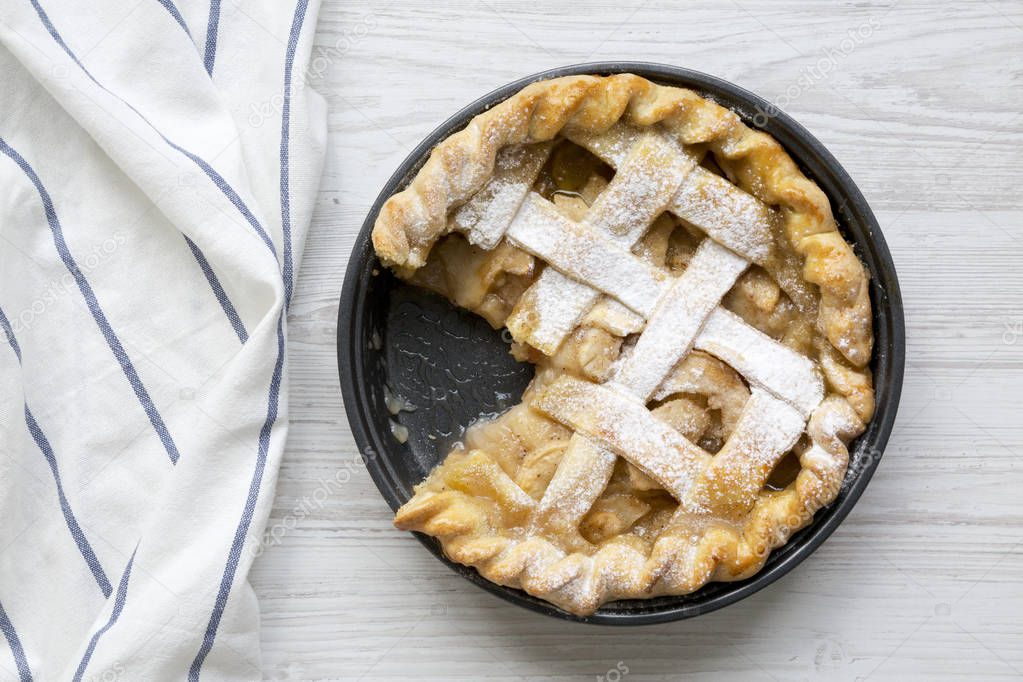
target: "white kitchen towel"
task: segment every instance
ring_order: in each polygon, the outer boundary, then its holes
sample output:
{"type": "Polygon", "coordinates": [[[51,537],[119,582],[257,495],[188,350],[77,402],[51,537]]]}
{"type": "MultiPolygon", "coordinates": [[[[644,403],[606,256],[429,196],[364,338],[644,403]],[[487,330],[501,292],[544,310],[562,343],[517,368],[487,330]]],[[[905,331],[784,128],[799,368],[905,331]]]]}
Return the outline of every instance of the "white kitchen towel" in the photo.
{"type": "Polygon", "coordinates": [[[0,0],[0,409],[0,679],[259,680],[258,605],[246,578],[268,517],[287,429],[286,319],[324,157],[327,109],[306,79],[318,5],[317,0],[136,0],[0,0]]]}

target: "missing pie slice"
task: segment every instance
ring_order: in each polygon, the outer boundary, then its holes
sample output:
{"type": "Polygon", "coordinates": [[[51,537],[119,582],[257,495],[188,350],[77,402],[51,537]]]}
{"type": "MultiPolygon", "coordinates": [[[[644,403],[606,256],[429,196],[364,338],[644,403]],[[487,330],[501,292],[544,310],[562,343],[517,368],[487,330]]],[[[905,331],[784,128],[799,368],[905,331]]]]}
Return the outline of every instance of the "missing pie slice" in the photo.
{"type": "Polygon", "coordinates": [[[439,144],[408,187],[386,201],[376,222],[372,238],[378,257],[401,277],[445,296],[512,334],[515,357],[536,365],[536,376],[517,406],[497,418],[475,425],[396,513],[395,525],[437,537],[450,559],[473,567],[493,582],[524,590],[574,614],[590,614],[607,601],[689,593],[712,581],[740,580],[758,572],[769,554],[836,497],[846,472],[849,441],[862,432],[873,413],[871,312],[865,269],[838,230],[827,198],[770,136],[746,127],[736,114],[694,93],[625,74],[606,77],[576,76],[532,83],[439,144]]]}

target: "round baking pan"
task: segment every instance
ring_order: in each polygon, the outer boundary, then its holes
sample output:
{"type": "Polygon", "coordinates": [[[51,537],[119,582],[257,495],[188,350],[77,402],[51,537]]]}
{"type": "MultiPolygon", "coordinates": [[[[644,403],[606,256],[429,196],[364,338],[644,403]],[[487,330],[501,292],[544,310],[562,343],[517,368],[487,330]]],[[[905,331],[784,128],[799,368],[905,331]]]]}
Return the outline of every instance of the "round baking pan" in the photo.
{"type": "Polygon", "coordinates": [[[443,457],[468,424],[484,415],[498,413],[516,403],[532,376],[532,366],[515,362],[508,353],[508,333],[493,330],[486,322],[429,293],[400,282],[378,263],[371,245],[371,231],[382,203],[409,183],[436,144],[463,127],[474,117],[532,82],[567,75],[633,73],[659,83],[692,89],[738,113],[747,124],[771,134],[828,196],[841,229],[869,270],[875,344],[872,365],[876,394],[876,414],[864,433],[851,444],[849,473],[838,497],[782,547],[774,550],[761,571],[745,581],[709,584],[689,595],[611,602],[589,617],[576,617],[519,590],[491,583],[471,568],[448,561],[436,539],[420,534],[415,536],[438,558],[469,581],[502,598],[533,611],[575,621],[615,625],[639,625],[688,618],[732,604],[774,582],[810,555],[838,526],[860,497],[877,467],[894,422],[903,380],[905,331],[901,295],[893,262],[876,220],[858,188],[836,160],[805,128],[758,96],[721,79],[686,69],[651,63],[613,62],[575,65],[536,74],[504,86],[484,96],[449,118],[419,145],[388,180],[368,214],[349,261],[338,311],[338,364],[343,399],[352,431],[373,480],[392,510],[409,500],[412,490],[443,457]]]}

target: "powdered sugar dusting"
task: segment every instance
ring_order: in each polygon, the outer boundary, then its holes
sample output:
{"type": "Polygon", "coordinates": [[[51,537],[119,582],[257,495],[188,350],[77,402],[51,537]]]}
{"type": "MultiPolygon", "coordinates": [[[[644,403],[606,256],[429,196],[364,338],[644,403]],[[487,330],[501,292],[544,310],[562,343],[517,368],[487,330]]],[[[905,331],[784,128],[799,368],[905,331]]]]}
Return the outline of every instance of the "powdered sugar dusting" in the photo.
{"type": "Polygon", "coordinates": [[[710,459],[710,455],[686,439],[674,429],[650,413],[643,402],[625,391],[590,383],[565,375],[541,393],[534,403],[534,407],[591,438],[603,443],[638,467],[681,501],[685,499],[690,486],[710,459]]]}
{"type": "Polygon", "coordinates": [[[745,376],[748,380],[765,388],[778,397],[792,403],[806,418],[825,396],[823,382],[811,360],[776,341],[744,322],[741,318],[722,308],[718,308],[712,313],[695,341],[695,346],[723,360],[745,376]]]}
{"type": "MultiPolygon", "coordinates": [[[[760,201],[698,164],[700,157],[658,125],[639,130],[621,122],[600,136],[561,131],[619,170],[606,188],[603,172],[590,177],[587,194],[566,214],[531,189],[550,152],[551,144],[499,148],[490,182],[450,215],[448,227],[463,232],[471,244],[490,250],[505,239],[549,264],[521,296],[507,322],[515,337],[551,356],[578,325],[601,327],[619,337],[643,332],[614,346],[630,349],[620,354],[612,381],[602,384],[577,379],[564,367],[544,363],[522,410],[550,425],[533,407],[575,431],[567,447],[558,436],[559,459],[546,462],[543,477],[512,478],[480,450],[465,462],[458,480],[482,509],[514,510],[515,519],[500,527],[473,528],[442,540],[452,559],[479,566],[482,575],[502,584],[517,586],[577,612],[592,612],[604,599],[684,592],[698,587],[742,553],[761,556],[761,527],[791,498],[760,493],[770,470],[807,429],[812,440],[796,485],[801,498],[824,497],[845,466],[844,444],[860,424],[849,404],[838,398],[822,402],[824,386],[815,363],[768,337],[720,306],[720,301],[750,260],[762,264],[787,291],[788,273],[771,259],[776,214],[760,201]],[[631,250],[662,212],[670,211],[709,235],[694,253],[686,240],[683,276],[673,279],[631,250]],[[612,512],[621,526],[612,537],[591,535],[595,520],[612,512]],[[651,411],[645,401],[660,385],[661,393],[699,393],[704,400],[680,395],[651,411]],[[640,492],[661,486],[680,502],[677,512],[662,498],[660,509],[640,492]],[[712,456],[679,432],[692,427],[688,438],[728,439],[712,456]],[[636,516],[616,511],[614,504],[629,496],[644,509],[636,516]],[[461,539],[489,531],[498,542],[471,547],[461,539]],[[627,481],[614,472],[618,455],[632,463],[627,481]],[[684,401],[694,405],[691,416],[680,407],[684,401]],[[680,363],[694,347],[703,350],[680,363]],[[540,483],[547,482],[538,503],[540,483]]],[[[468,498],[436,494],[435,526],[461,530],[477,523],[468,498]]],[[[489,152],[522,135],[499,139],[495,126],[478,128],[489,152]]],[[[515,125],[550,121],[524,108],[515,112],[515,125]]],[[[452,165],[452,176],[472,171],[452,165]]],[[[835,345],[848,352],[847,337],[835,345]]]]}
{"type": "MultiPolygon", "coordinates": [[[[612,132],[603,136],[589,138],[592,144],[606,144],[614,148],[620,170],[588,211],[582,225],[599,234],[605,235],[627,250],[640,240],[651,224],[666,207],[696,162],[688,156],[679,154],[658,135],[632,133],[621,135],[612,132]]],[[[586,296],[578,286],[569,286],[567,277],[548,268],[523,299],[533,304],[533,309],[520,306],[509,326],[514,329],[527,328],[530,334],[522,340],[550,355],[580,319],[599,300],[596,291],[586,296]],[[527,326],[519,316],[534,317],[527,326]]]]}
{"type": "Polygon", "coordinates": [[[515,245],[543,259],[559,271],[613,296],[638,313],[648,316],[661,296],[670,286],[667,275],[660,269],[636,257],[609,239],[565,218],[548,202],[537,194],[531,194],[516,215],[506,234],[515,245]]]}
{"type": "Polygon", "coordinates": [[[763,263],[770,254],[773,237],[771,228],[772,216],[766,205],[722,178],[702,168],[696,168],[670,207],[671,211],[704,231],[712,238],[753,262],[763,263]]]}
{"type": "Polygon", "coordinates": [[[550,143],[534,145],[511,145],[500,150],[496,155],[494,173],[489,182],[455,212],[451,220],[454,228],[464,233],[472,244],[488,250],[493,248],[498,244],[520,205],[534,183],[551,150],[550,143]]]}
{"type": "Polygon", "coordinates": [[[599,293],[586,284],[572,279],[552,268],[546,268],[520,299],[507,324],[518,340],[526,342],[548,355],[554,354],[564,339],[576,326],[580,317],[599,298],[599,293]]]}
{"type": "Polygon", "coordinates": [[[665,210],[695,165],[694,159],[687,155],[679,154],[664,139],[653,133],[647,133],[637,138],[611,183],[595,201],[585,220],[596,231],[610,236],[625,248],[630,248],[640,240],[655,218],[665,210]]]}
{"type": "MultiPolygon", "coordinates": [[[[696,159],[686,148],[664,135],[660,135],[663,144],[672,145],[675,158],[681,163],[692,163],[691,170],[668,208],[673,213],[703,230],[712,238],[753,262],[763,263],[770,254],[773,237],[771,227],[773,219],[769,208],[757,199],[714,173],[695,165],[696,159]]],[[[572,134],[569,139],[586,148],[614,167],[619,168],[624,162],[630,149],[637,141],[642,133],[620,122],[602,135],[572,134]]]]}
{"type": "Polygon", "coordinates": [[[805,423],[802,415],[789,405],[755,386],[735,429],[723,447],[714,458],[699,487],[694,489],[692,505],[710,505],[722,510],[727,515],[744,514],[753,503],[777,461],[793,446],[803,431],[805,423]]]}
{"type": "Polygon", "coordinates": [[[644,400],[650,396],[678,362],[689,350],[706,317],[715,307],[748,264],[745,260],[711,240],[703,240],[690,264],[657,306],[656,312],[650,319],[633,352],[621,367],[616,380],[644,400]]]}
{"type": "Polygon", "coordinates": [[[562,528],[575,528],[607,485],[614,467],[616,456],[613,452],[577,434],[572,437],[559,465],[535,512],[534,524],[538,526],[562,528]]]}
{"type": "Polygon", "coordinates": [[[571,141],[587,149],[612,166],[618,168],[624,164],[630,150],[641,135],[640,131],[622,123],[617,123],[602,134],[594,134],[581,131],[571,132],[568,137],[571,141]]]}

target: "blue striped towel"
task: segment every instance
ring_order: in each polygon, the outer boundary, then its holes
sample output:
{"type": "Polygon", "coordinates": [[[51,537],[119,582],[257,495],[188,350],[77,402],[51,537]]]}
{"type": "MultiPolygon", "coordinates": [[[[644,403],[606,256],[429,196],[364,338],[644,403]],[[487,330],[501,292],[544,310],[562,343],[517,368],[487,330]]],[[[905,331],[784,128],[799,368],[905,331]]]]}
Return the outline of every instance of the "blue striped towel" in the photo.
{"type": "Polygon", "coordinates": [[[305,78],[319,2],[298,0],[252,3],[170,0],[132,2],[63,0],[1,0],[0,16],[0,422],[0,679],[259,679],[258,606],[246,579],[268,515],[287,428],[285,321],[325,153],[327,110],[305,78]]]}

